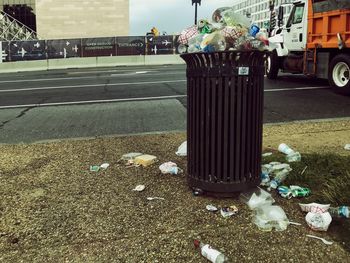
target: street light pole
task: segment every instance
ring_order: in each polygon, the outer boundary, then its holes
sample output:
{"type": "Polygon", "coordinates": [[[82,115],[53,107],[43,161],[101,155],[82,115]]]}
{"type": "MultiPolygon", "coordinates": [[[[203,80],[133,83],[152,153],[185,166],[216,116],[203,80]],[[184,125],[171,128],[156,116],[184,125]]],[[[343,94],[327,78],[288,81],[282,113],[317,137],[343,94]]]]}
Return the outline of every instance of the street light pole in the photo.
{"type": "Polygon", "coordinates": [[[195,25],[197,25],[197,6],[198,4],[201,5],[201,0],[192,0],[192,5],[195,4],[195,25]]]}

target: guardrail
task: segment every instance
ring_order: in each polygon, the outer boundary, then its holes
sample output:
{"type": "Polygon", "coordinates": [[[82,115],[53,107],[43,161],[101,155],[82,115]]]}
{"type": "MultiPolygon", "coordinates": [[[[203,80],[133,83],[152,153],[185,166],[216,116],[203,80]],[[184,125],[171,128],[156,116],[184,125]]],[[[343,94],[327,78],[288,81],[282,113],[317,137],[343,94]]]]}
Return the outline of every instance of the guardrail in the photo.
{"type": "Polygon", "coordinates": [[[93,38],[66,39],[54,40],[15,41],[4,42],[0,42],[0,50],[2,51],[1,62],[27,61],[34,60],[42,60],[71,58],[125,56],[171,55],[178,54],[177,49],[178,45],[177,41],[178,35],[165,35],[163,36],[127,36],[115,37],[93,38]]]}

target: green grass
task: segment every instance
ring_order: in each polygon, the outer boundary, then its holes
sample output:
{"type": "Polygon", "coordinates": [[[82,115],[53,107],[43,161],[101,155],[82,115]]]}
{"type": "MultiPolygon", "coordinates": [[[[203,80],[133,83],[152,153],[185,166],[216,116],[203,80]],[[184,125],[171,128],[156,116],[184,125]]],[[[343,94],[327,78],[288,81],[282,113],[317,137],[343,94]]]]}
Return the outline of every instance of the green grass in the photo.
{"type": "MultiPolygon", "coordinates": [[[[307,198],[307,203],[315,202],[335,206],[345,205],[350,206],[350,157],[336,155],[334,154],[302,154],[302,158],[301,162],[290,163],[293,170],[289,175],[284,183],[285,186],[294,185],[298,185],[303,187],[307,187],[311,189],[311,196],[307,198]]],[[[350,252],[350,219],[334,218],[328,233],[332,236],[332,238],[343,244],[346,250],[350,252]]],[[[263,159],[263,164],[273,161],[285,162],[286,163],[284,155],[277,153],[263,159]]],[[[300,202],[300,199],[291,199],[295,202],[300,202]]]]}
{"type": "MultiPolygon", "coordinates": [[[[287,185],[297,185],[310,188],[312,192],[311,200],[317,202],[324,203],[328,203],[333,206],[344,205],[349,205],[350,199],[350,157],[328,154],[323,155],[319,154],[303,154],[301,162],[290,163],[293,170],[289,175],[284,184],[287,185]]],[[[281,154],[275,154],[263,159],[263,163],[267,163],[273,161],[286,162],[284,156],[281,154]]]]}

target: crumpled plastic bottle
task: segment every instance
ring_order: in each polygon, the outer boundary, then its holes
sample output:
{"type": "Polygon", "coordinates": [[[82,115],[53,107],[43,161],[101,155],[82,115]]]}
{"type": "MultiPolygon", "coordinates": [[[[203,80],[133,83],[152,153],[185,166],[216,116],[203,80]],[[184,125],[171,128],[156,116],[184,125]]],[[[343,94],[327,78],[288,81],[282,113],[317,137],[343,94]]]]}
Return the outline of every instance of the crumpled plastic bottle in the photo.
{"type": "Polygon", "coordinates": [[[206,52],[223,51],[226,49],[226,43],[225,39],[222,34],[218,31],[216,31],[210,34],[206,35],[205,35],[200,45],[201,49],[206,52]]]}

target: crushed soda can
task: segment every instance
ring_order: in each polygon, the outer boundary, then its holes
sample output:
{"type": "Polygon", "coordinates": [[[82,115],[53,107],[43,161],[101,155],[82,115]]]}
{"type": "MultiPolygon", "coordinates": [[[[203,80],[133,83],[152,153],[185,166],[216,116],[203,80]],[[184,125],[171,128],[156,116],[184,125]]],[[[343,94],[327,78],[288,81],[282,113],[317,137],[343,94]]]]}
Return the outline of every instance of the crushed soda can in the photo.
{"type": "Polygon", "coordinates": [[[286,186],[279,186],[277,189],[279,194],[284,198],[289,199],[291,199],[293,196],[292,192],[290,188],[286,186]]]}
{"type": "Polygon", "coordinates": [[[231,217],[231,216],[236,214],[238,213],[238,209],[237,207],[233,205],[233,206],[226,207],[222,207],[220,211],[221,215],[225,218],[231,217]]]}
{"type": "Polygon", "coordinates": [[[290,186],[290,187],[293,197],[306,197],[310,195],[311,194],[311,190],[309,188],[305,188],[298,186],[290,186]]]}
{"type": "Polygon", "coordinates": [[[211,212],[217,212],[218,210],[218,208],[213,205],[210,204],[206,206],[206,210],[210,211],[211,212]]]}

